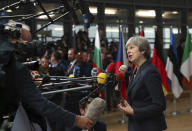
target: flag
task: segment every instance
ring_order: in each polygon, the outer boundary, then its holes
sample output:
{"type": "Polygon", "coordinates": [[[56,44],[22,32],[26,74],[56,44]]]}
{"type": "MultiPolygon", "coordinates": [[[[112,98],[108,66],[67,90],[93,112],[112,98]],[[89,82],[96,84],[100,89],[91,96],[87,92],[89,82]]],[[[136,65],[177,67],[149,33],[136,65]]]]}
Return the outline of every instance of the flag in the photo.
{"type": "MultiPolygon", "coordinates": [[[[125,47],[123,40],[122,31],[122,26],[120,26],[120,37],[119,42],[117,56],[116,61],[115,65],[116,63],[115,74],[118,74],[119,73],[119,69],[122,64],[125,64],[126,66],[127,58],[125,47]]],[[[126,92],[125,81],[123,81],[121,85],[120,90],[121,95],[125,100],[126,98],[126,92]]]]}
{"type": "Polygon", "coordinates": [[[171,36],[170,47],[167,60],[166,69],[168,78],[171,82],[171,84],[172,92],[175,98],[179,98],[181,94],[183,91],[182,86],[181,77],[179,69],[179,66],[178,59],[176,46],[174,40],[173,32],[171,30],[171,36]]]}
{"type": "MultiPolygon", "coordinates": [[[[101,53],[100,40],[99,36],[98,27],[95,27],[98,29],[96,29],[95,44],[94,50],[93,63],[93,68],[97,68],[98,74],[103,70],[103,67],[101,57],[101,53]]],[[[105,97],[104,90],[102,89],[98,91],[101,93],[101,98],[105,99],[103,98],[105,97]]]]}
{"type": "Polygon", "coordinates": [[[169,89],[168,86],[168,80],[167,73],[165,69],[164,59],[163,58],[162,45],[159,41],[159,37],[158,36],[157,31],[156,29],[155,38],[155,43],[154,47],[153,52],[152,62],[155,67],[156,67],[159,72],[161,76],[162,84],[163,91],[165,96],[167,95],[169,89]]]}
{"type": "Polygon", "coordinates": [[[98,31],[98,27],[96,30],[95,45],[94,49],[93,64],[93,68],[97,68],[99,74],[103,69],[101,58],[101,53],[100,40],[98,31]]]}
{"type": "Polygon", "coordinates": [[[144,31],[142,27],[140,27],[140,30],[139,35],[143,37],[144,37],[144,31]]]}
{"type": "Polygon", "coordinates": [[[192,76],[192,49],[191,34],[190,35],[189,30],[187,33],[185,45],[183,54],[181,64],[180,70],[184,77],[190,82],[190,80],[192,76]]]}

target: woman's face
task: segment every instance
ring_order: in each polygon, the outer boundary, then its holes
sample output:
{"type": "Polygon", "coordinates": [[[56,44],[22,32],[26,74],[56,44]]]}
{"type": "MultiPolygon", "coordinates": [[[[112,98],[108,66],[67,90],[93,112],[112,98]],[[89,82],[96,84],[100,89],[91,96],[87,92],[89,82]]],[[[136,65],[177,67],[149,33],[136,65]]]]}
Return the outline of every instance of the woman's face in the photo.
{"type": "Polygon", "coordinates": [[[144,51],[140,52],[142,51],[139,51],[139,47],[134,44],[130,43],[132,44],[129,44],[127,48],[128,60],[133,63],[135,64],[139,63],[139,62],[143,57],[144,51]]]}

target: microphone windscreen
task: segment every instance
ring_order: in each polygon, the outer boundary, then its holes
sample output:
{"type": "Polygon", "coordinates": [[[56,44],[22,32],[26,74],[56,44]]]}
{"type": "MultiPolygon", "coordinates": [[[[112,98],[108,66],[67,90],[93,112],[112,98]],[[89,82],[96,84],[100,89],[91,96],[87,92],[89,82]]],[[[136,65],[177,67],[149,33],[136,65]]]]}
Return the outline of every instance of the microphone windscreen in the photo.
{"type": "Polygon", "coordinates": [[[95,124],[96,122],[99,118],[100,116],[104,111],[106,104],[106,102],[102,99],[98,97],[94,99],[93,99],[91,103],[89,104],[88,109],[85,115],[87,117],[93,121],[95,124]]]}
{"type": "Polygon", "coordinates": [[[121,65],[119,69],[119,72],[124,72],[125,73],[127,71],[128,67],[127,65],[121,65]]]}
{"type": "Polygon", "coordinates": [[[107,72],[113,74],[114,74],[115,70],[115,63],[110,63],[107,69],[107,72]]]}
{"type": "Polygon", "coordinates": [[[102,85],[106,84],[107,80],[107,74],[105,73],[99,73],[99,75],[97,77],[98,84],[102,84],[102,85]]]}
{"type": "Polygon", "coordinates": [[[70,74],[69,77],[70,78],[74,78],[75,77],[74,74],[70,74]]]}
{"type": "Polygon", "coordinates": [[[119,72],[116,76],[116,80],[119,82],[125,79],[125,73],[123,72],[119,72]]]}
{"type": "Polygon", "coordinates": [[[96,77],[98,73],[98,72],[97,68],[93,68],[91,71],[91,75],[92,77],[96,77]]]}

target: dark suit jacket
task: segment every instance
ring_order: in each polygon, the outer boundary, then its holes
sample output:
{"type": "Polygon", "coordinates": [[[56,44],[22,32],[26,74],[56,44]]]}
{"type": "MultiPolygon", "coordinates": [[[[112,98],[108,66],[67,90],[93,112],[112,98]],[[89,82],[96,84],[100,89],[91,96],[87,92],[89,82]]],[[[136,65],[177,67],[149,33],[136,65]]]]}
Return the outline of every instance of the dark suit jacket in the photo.
{"type": "MultiPolygon", "coordinates": [[[[101,121],[97,121],[96,123],[91,130],[92,131],[107,131],[107,127],[105,123],[101,121]]],[[[65,130],[68,131],[81,131],[83,130],[77,127],[78,126],[73,126],[72,128],[65,130]]]]}
{"type": "MultiPolygon", "coordinates": [[[[77,60],[73,65],[69,71],[69,73],[67,70],[66,76],[69,76],[71,74],[75,75],[75,77],[79,77],[80,75],[80,64],[77,60]]],[[[70,64],[69,63],[69,65],[70,65],[70,64]]],[[[68,66],[68,68],[69,68],[69,67],[68,66]]]]}
{"type": "Polygon", "coordinates": [[[41,95],[40,91],[36,87],[32,80],[31,76],[28,70],[23,65],[18,62],[14,60],[12,60],[10,64],[6,66],[5,70],[6,72],[6,87],[2,89],[1,88],[0,97],[0,105],[1,103],[0,110],[0,116],[6,115],[10,113],[17,110],[16,106],[18,105],[20,101],[25,105],[25,107],[34,111],[38,114],[49,119],[54,126],[55,127],[55,131],[60,131],[64,130],[65,126],[67,126],[72,127],[74,123],[75,119],[75,115],[73,113],[69,112],[49,101],[46,98],[41,95]]]}
{"type": "Polygon", "coordinates": [[[129,119],[128,124],[128,130],[131,131],[161,131],[165,129],[166,129],[166,123],[165,118],[163,112],[166,108],[165,98],[163,92],[161,84],[161,79],[160,75],[158,71],[151,63],[152,62],[148,60],[141,66],[136,75],[134,79],[133,77],[127,89],[127,96],[128,102],[132,107],[134,110],[134,116],[128,115],[129,119]]]}

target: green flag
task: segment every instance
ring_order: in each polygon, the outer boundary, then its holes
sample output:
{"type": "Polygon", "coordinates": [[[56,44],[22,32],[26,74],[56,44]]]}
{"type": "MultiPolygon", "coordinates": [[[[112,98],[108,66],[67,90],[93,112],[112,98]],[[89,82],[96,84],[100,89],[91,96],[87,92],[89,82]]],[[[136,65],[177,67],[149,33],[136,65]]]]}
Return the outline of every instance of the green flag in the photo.
{"type": "Polygon", "coordinates": [[[188,30],[187,34],[186,39],[184,50],[184,52],[182,58],[181,66],[180,70],[184,77],[189,81],[190,81],[190,77],[192,74],[192,48],[191,35],[188,30]]]}
{"type": "Polygon", "coordinates": [[[101,72],[103,67],[102,68],[101,54],[100,40],[98,31],[98,27],[96,30],[95,45],[94,49],[93,64],[93,68],[97,68],[99,74],[101,72]]]}

